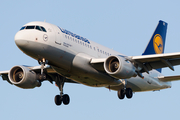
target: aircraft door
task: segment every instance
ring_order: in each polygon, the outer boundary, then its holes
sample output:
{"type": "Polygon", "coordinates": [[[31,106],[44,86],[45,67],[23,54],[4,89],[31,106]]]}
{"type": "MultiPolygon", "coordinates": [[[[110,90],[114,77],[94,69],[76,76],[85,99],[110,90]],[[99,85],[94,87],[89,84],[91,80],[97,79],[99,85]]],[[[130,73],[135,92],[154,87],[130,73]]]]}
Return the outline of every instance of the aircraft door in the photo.
{"type": "Polygon", "coordinates": [[[61,34],[60,29],[56,26],[52,26],[55,34],[55,43],[59,45],[61,45],[62,44],[61,39],[61,34]]]}

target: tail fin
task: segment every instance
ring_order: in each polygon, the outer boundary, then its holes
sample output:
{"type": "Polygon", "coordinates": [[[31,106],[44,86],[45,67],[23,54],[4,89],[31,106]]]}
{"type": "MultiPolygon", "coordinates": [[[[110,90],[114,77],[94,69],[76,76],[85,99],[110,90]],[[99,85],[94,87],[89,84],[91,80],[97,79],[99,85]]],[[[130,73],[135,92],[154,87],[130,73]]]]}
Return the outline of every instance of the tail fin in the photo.
{"type": "MultiPolygon", "coordinates": [[[[160,20],[150,40],[143,54],[142,55],[158,54],[160,54],[164,53],[165,43],[166,36],[167,26],[168,24],[165,22],[160,20]]],[[[157,71],[161,72],[161,69],[157,69],[157,71]]]]}

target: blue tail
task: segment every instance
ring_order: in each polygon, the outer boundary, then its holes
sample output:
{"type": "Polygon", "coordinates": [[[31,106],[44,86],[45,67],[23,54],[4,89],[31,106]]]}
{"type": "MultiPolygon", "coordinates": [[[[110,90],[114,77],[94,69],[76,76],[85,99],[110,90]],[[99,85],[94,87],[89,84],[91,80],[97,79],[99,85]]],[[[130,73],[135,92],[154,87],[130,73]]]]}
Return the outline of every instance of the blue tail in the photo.
{"type": "MultiPolygon", "coordinates": [[[[142,55],[158,54],[160,54],[164,53],[165,43],[166,36],[167,26],[168,24],[165,22],[160,20],[150,40],[143,54],[142,55]]],[[[161,72],[162,69],[157,69],[157,71],[161,72]]]]}

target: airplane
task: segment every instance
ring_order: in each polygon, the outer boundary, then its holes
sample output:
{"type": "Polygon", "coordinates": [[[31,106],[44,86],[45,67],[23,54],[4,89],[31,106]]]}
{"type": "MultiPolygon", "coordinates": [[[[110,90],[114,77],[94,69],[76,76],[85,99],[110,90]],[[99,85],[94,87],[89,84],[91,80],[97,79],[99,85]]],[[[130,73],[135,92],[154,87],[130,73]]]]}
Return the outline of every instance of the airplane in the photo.
{"type": "Polygon", "coordinates": [[[133,97],[133,93],[137,92],[150,91],[154,91],[169,88],[171,88],[171,81],[175,81],[180,79],[180,75],[174,76],[164,76],[161,74],[162,68],[168,67],[172,70],[174,70],[174,66],[180,64],[180,52],[174,53],[164,53],[165,43],[167,28],[167,23],[161,20],[160,20],[154,32],[153,33],[145,50],[140,56],[127,56],[108,48],[94,42],[86,38],[81,36],[62,28],[52,24],[45,22],[41,22],[37,21],[28,23],[23,26],[16,34],[14,39],[17,46],[22,52],[36,60],[37,60],[40,65],[38,66],[29,66],[19,65],[13,66],[10,70],[4,71],[0,71],[2,79],[20,88],[27,89],[32,89],[36,87],[40,87],[43,81],[48,81],[51,83],[55,82],[56,86],[60,89],[60,94],[55,96],[54,100],[56,105],[62,105],[60,104],[68,105],[70,102],[70,98],[68,94],[64,94],[63,87],[65,83],[70,83],[81,84],[92,87],[104,87],[108,89],[117,91],[118,99],[124,99],[125,97],[129,99],[133,97]]]}

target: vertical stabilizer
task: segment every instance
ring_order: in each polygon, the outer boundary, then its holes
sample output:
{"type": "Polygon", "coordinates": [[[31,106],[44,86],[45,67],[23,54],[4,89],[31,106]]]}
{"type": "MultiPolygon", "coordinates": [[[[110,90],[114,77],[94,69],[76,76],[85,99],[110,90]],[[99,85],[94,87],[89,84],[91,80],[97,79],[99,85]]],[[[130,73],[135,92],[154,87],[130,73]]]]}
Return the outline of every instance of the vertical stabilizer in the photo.
{"type": "MultiPolygon", "coordinates": [[[[166,37],[167,25],[169,25],[165,22],[161,20],[160,20],[150,40],[143,54],[142,55],[158,54],[160,54],[164,53],[165,45],[165,41],[166,37]]],[[[161,72],[161,69],[156,69],[160,72],[161,72]]]]}

